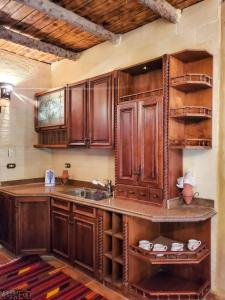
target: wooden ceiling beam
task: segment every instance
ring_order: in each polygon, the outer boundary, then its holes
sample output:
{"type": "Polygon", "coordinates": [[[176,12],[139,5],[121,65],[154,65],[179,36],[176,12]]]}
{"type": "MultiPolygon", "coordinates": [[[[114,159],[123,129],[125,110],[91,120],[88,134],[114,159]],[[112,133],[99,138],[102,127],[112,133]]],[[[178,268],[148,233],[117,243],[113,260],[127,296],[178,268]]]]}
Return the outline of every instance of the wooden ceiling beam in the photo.
{"type": "Polygon", "coordinates": [[[181,10],[177,9],[170,4],[170,3],[165,0],[138,0],[139,2],[140,3],[148,7],[155,13],[165,19],[173,23],[178,23],[181,17],[181,10]]]}
{"type": "Polygon", "coordinates": [[[80,57],[79,53],[63,49],[63,48],[50,44],[28,36],[9,29],[3,26],[0,26],[0,38],[26,47],[40,51],[45,53],[49,53],[61,58],[66,58],[70,60],[76,60],[80,57]]]}
{"type": "Polygon", "coordinates": [[[46,14],[50,17],[55,19],[62,20],[71,25],[83,31],[88,32],[94,35],[103,40],[109,40],[114,43],[118,43],[121,39],[121,35],[115,34],[107,30],[103,27],[94,23],[83,17],[54,3],[48,0],[16,0],[16,1],[32,8],[46,14]]]}

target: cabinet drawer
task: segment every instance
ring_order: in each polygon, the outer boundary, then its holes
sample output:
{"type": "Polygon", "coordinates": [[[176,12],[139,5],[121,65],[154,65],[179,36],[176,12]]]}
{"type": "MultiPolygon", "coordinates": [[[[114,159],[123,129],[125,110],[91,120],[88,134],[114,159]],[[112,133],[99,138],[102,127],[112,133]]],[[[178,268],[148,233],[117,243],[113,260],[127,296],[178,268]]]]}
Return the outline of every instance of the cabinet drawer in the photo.
{"type": "Polygon", "coordinates": [[[127,190],[127,198],[136,199],[138,198],[138,188],[136,187],[128,187],[127,190]]]}
{"type": "Polygon", "coordinates": [[[77,213],[78,214],[94,218],[96,218],[96,209],[92,207],[86,205],[78,204],[74,204],[73,207],[73,212],[77,213]]]}
{"type": "Polygon", "coordinates": [[[66,211],[69,211],[70,209],[70,202],[68,201],[54,198],[51,201],[51,206],[54,207],[62,209],[66,211]]]}
{"type": "Polygon", "coordinates": [[[150,202],[152,202],[156,204],[162,204],[163,196],[162,190],[158,189],[150,189],[150,202]]]}
{"type": "Polygon", "coordinates": [[[127,187],[120,185],[119,184],[116,188],[116,197],[127,197],[127,187]]]}
{"type": "Polygon", "coordinates": [[[149,189],[147,188],[138,188],[137,192],[137,196],[139,200],[148,201],[149,201],[149,189]]]}

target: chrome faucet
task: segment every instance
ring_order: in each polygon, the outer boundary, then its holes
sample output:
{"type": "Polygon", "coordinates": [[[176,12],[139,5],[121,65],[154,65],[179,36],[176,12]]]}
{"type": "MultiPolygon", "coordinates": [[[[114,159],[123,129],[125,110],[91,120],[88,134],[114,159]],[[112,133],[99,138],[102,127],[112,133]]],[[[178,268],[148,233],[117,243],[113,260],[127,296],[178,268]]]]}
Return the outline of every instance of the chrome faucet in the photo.
{"type": "Polygon", "coordinates": [[[105,188],[105,190],[106,188],[108,193],[111,197],[113,194],[112,181],[110,180],[105,180],[105,183],[102,182],[98,180],[94,179],[92,182],[92,184],[97,185],[99,185],[105,188]]]}

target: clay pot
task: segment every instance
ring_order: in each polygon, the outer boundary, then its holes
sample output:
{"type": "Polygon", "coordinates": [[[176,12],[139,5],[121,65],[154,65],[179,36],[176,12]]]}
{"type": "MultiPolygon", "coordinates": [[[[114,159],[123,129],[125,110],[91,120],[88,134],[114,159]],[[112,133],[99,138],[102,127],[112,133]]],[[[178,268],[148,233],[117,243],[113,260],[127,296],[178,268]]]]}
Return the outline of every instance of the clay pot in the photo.
{"type": "Polygon", "coordinates": [[[64,185],[68,182],[69,176],[68,170],[63,170],[62,177],[61,178],[62,182],[64,185]]]}
{"type": "Polygon", "coordinates": [[[186,204],[188,205],[192,202],[193,198],[193,186],[191,184],[185,183],[184,184],[183,190],[182,192],[183,198],[186,204]]]}

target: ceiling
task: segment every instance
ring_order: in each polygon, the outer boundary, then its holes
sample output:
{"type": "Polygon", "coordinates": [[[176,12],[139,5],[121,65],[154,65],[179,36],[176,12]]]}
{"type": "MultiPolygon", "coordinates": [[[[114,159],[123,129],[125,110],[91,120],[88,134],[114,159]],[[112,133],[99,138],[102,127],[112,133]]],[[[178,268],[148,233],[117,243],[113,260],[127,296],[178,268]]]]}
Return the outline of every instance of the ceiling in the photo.
{"type": "MultiPolygon", "coordinates": [[[[0,25],[5,25],[20,32],[61,47],[68,50],[79,51],[79,52],[92,47],[102,42],[98,37],[67,24],[63,21],[52,19],[47,15],[15,1],[5,0],[0,0],[0,25]]],[[[160,17],[153,13],[150,9],[135,0],[55,0],[53,2],[84,17],[89,20],[97,24],[101,25],[108,30],[117,34],[122,34],[137,28],[155,20],[160,17]]],[[[52,63],[60,59],[52,54],[48,54],[0,39],[0,49],[23,56],[47,63],[52,63]]],[[[168,0],[168,2],[177,8],[182,9],[204,0],[168,0]]]]}

